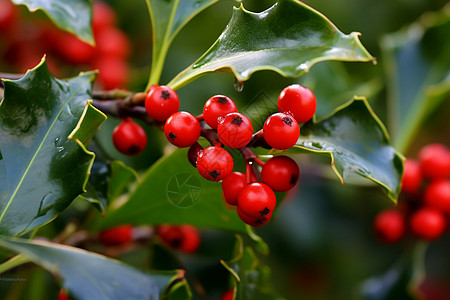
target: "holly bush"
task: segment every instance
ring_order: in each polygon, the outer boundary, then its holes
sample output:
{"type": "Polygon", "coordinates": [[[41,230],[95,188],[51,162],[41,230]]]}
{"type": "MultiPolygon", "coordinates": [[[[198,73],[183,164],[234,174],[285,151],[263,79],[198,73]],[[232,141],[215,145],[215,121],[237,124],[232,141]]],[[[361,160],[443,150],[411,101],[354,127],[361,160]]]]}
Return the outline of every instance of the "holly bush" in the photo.
{"type": "Polygon", "coordinates": [[[450,212],[448,128],[450,7],[443,1],[314,1],[313,8],[297,0],[260,1],[202,0],[93,1],[89,0],[0,0],[0,249],[0,294],[3,299],[294,299],[448,299],[447,219],[450,212]],[[314,102],[301,107],[301,96],[306,92],[314,102]],[[217,107],[233,103],[230,111],[217,107]]]}

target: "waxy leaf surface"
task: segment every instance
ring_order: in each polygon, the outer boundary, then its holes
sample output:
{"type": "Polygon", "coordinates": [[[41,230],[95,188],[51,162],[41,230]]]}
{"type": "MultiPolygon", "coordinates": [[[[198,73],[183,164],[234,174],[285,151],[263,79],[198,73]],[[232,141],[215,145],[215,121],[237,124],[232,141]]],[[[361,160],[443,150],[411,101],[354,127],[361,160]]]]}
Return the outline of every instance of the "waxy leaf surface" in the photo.
{"type": "Polygon", "coordinates": [[[361,44],[355,32],[348,35],[342,33],[327,19],[323,15],[309,7],[299,1],[289,0],[280,0],[270,8],[260,13],[255,13],[244,9],[243,5],[234,9],[232,17],[226,28],[210,49],[193,64],[178,75],[168,84],[174,88],[178,88],[209,72],[223,72],[233,74],[240,83],[246,80],[256,71],[261,70],[272,70],[288,77],[298,77],[308,71],[313,64],[326,60],[361,61],[369,61],[374,59],[361,44]]]}
{"type": "Polygon", "coordinates": [[[38,10],[43,10],[59,28],[77,35],[80,39],[91,44],[94,44],[94,40],[91,27],[92,17],[92,0],[69,0],[71,1],[63,0],[12,0],[13,3],[26,5],[31,12],[38,10]]]}
{"type": "Polygon", "coordinates": [[[21,235],[51,221],[71,203],[84,189],[94,157],[93,153],[87,151],[85,145],[104,120],[106,116],[91,105],[89,100],[95,73],[86,73],[66,81],[60,80],[52,76],[43,60],[37,67],[27,72],[24,77],[18,80],[5,80],[4,98],[0,107],[0,234],[15,236],[21,235]]]}
{"type": "Polygon", "coordinates": [[[330,155],[332,167],[343,183],[346,178],[361,176],[374,182],[381,186],[392,200],[396,202],[400,189],[400,183],[403,170],[403,157],[390,145],[388,136],[382,124],[373,112],[364,98],[355,98],[354,100],[338,109],[331,116],[316,123],[312,122],[306,123],[301,129],[300,137],[295,147],[287,151],[294,152],[305,150],[330,155]]]}
{"type": "Polygon", "coordinates": [[[73,247],[40,241],[32,241],[17,239],[0,238],[0,247],[19,253],[46,269],[58,278],[62,279],[62,285],[74,299],[83,300],[121,300],[125,299],[134,300],[148,299],[153,300],[164,299],[171,290],[170,285],[176,280],[183,285],[187,285],[183,271],[141,271],[114,259],[73,247]]]}

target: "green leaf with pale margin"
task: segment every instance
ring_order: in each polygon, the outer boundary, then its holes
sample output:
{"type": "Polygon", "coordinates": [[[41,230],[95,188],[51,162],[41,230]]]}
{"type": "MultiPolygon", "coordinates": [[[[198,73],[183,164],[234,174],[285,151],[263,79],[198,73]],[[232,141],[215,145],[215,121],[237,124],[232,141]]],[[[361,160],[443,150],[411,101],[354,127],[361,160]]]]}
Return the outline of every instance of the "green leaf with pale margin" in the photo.
{"type": "Polygon", "coordinates": [[[232,17],[226,28],[210,49],[193,64],[175,77],[168,85],[176,89],[209,72],[223,72],[233,74],[240,83],[246,80],[257,70],[272,70],[288,77],[299,77],[309,70],[311,66],[318,62],[326,60],[361,61],[373,61],[374,59],[361,44],[358,38],[358,34],[354,32],[348,35],[343,34],[323,15],[297,0],[280,0],[270,8],[260,13],[255,13],[244,9],[243,5],[234,9],[232,17]]]}
{"type": "Polygon", "coordinates": [[[23,4],[32,12],[39,10],[44,11],[55,24],[61,29],[76,35],[82,40],[93,45],[94,41],[91,25],[92,21],[92,0],[69,0],[71,1],[63,0],[12,0],[12,2],[18,5],[23,4]]]}
{"type": "Polygon", "coordinates": [[[395,300],[399,299],[406,300],[415,300],[423,298],[419,290],[420,285],[423,281],[425,275],[425,271],[423,263],[425,258],[425,254],[427,246],[425,243],[417,243],[413,250],[407,247],[407,250],[401,258],[388,270],[383,274],[379,276],[367,279],[361,286],[358,292],[360,297],[357,299],[368,300],[395,300]]]}
{"type": "Polygon", "coordinates": [[[151,299],[162,299],[170,293],[171,284],[181,282],[187,285],[184,276],[184,272],[180,270],[168,271],[141,271],[121,262],[101,255],[77,248],[48,242],[16,239],[0,238],[0,247],[19,253],[50,272],[58,278],[62,278],[62,285],[69,293],[71,297],[80,300],[119,300],[128,299],[132,300],[151,299]]]}
{"type": "Polygon", "coordinates": [[[196,15],[219,0],[175,0],[171,1],[153,0],[146,0],[150,15],[152,24],[153,36],[153,62],[151,74],[153,84],[157,84],[159,79],[160,74],[169,47],[174,38],[183,27],[196,15]]]}
{"type": "Polygon", "coordinates": [[[121,207],[107,211],[106,216],[100,223],[100,227],[107,228],[120,224],[149,225],[166,223],[177,224],[191,224],[195,226],[222,229],[242,232],[246,232],[245,224],[239,219],[235,210],[227,207],[222,197],[222,192],[220,183],[208,181],[199,175],[198,171],[190,164],[187,158],[187,149],[179,149],[172,153],[162,158],[149,169],[142,177],[142,182],[130,196],[127,202],[121,207]]]}
{"type": "Polygon", "coordinates": [[[106,116],[91,105],[89,99],[96,73],[86,73],[66,81],[57,79],[50,74],[44,59],[39,65],[26,73],[24,77],[18,80],[4,80],[5,90],[4,99],[0,106],[0,181],[0,234],[15,236],[24,234],[53,220],[84,190],[95,154],[86,150],[86,143],[104,120],[106,116]]]}
{"type": "Polygon", "coordinates": [[[222,265],[229,271],[234,280],[235,286],[234,288],[236,300],[282,300],[285,299],[275,293],[270,287],[270,268],[262,263],[258,258],[253,250],[250,246],[245,245],[241,237],[237,236],[235,255],[233,259],[227,262],[221,261],[222,265]]]}
{"type": "Polygon", "coordinates": [[[382,187],[393,201],[397,200],[400,189],[400,183],[403,170],[403,157],[390,145],[387,133],[383,125],[371,109],[365,98],[355,98],[347,104],[337,109],[331,116],[316,123],[310,121],[301,127],[299,139],[295,146],[287,151],[291,153],[309,151],[328,155],[331,159],[332,168],[343,183],[345,179],[358,175],[368,179],[382,187]]]}
{"type": "Polygon", "coordinates": [[[389,122],[390,132],[393,138],[394,145],[401,151],[405,151],[427,117],[438,108],[440,104],[450,96],[450,38],[450,5],[446,5],[441,11],[433,13],[426,13],[416,22],[398,32],[385,36],[381,43],[384,53],[385,68],[387,75],[389,122]]]}

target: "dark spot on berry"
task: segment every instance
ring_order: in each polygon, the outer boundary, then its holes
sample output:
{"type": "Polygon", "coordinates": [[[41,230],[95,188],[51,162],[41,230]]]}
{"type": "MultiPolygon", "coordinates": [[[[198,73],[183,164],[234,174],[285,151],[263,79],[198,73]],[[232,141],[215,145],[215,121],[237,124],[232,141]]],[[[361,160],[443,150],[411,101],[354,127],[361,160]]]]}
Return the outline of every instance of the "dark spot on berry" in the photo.
{"type": "Polygon", "coordinates": [[[236,125],[239,126],[243,123],[243,121],[242,117],[238,116],[234,116],[232,121],[231,122],[231,123],[236,125]]]}
{"type": "Polygon", "coordinates": [[[134,155],[140,152],[140,148],[139,147],[135,145],[131,145],[128,149],[127,152],[128,154],[133,155],[134,155]]]}
{"type": "Polygon", "coordinates": [[[262,215],[260,216],[263,217],[270,213],[270,209],[269,209],[266,207],[261,211],[258,212],[262,215]]]}
{"type": "Polygon", "coordinates": [[[169,99],[170,97],[171,96],[169,91],[167,90],[163,90],[160,95],[160,98],[163,98],[165,100],[169,99]]]}
{"type": "Polygon", "coordinates": [[[258,225],[261,225],[265,223],[267,220],[267,218],[263,217],[259,218],[254,222],[258,225]]]}
{"type": "Polygon", "coordinates": [[[228,99],[225,97],[219,97],[217,101],[218,103],[222,104],[226,104],[228,103],[228,99]]]}
{"type": "Polygon", "coordinates": [[[219,176],[222,175],[216,170],[211,171],[213,172],[209,172],[209,175],[215,179],[219,176]]]}
{"type": "Polygon", "coordinates": [[[295,185],[299,177],[298,174],[292,174],[289,182],[290,185],[295,185]]]}
{"type": "Polygon", "coordinates": [[[287,117],[282,118],[282,120],[286,125],[291,126],[292,126],[292,119],[290,117],[286,116],[287,117]]]}
{"type": "Polygon", "coordinates": [[[168,136],[169,136],[169,137],[172,141],[176,139],[177,136],[171,132],[170,132],[168,136]]]}
{"type": "Polygon", "coordinates": [[[171,240],[169,244],[174,248],[178,248],[182,245],[183,241],[183,239],[181,238],[173,238],[175,239],[171,240]]]}

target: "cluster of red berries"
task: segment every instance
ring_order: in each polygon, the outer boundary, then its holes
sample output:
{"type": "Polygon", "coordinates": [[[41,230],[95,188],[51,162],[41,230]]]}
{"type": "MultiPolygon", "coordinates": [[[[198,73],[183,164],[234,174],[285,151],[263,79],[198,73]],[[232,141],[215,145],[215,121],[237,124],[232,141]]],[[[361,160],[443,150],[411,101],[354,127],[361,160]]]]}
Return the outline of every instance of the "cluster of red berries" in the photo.
{"type": "Polygon", "coordinates": [[[398,208],[383,211],[376,216],[374,223],[374,228],[377,235],[384,243],[394,243],[400,241],[405,235],[408,227],[407,220],[409,221],[409,228],[412,234],[418,238],[430,241],[439,238],[445,232],[448,225],[448,216],[450,216],[450,151],[445,145],[436,143],[426,145],[420,150],[418,160],[407,158],[404,164],[404,172],[402,180],[402,196],[404,201],[400,202],[398,208]]]}
{"type": "Polygon", "coordinates": [[[94,47],[80,40],[76,36],[58,29],[54,25],[42,20],[34,20],[30,22],[20,14],[19,7],[15,6],[10,0],[0,0],[0,54],[6,63],[11,63],[9,67],[12,71],[21,73],[37,65],[43,55],[47,53],[47,62],[53,73],[59,74],[67,63],[99,70],[98,80],[105,90],[124,87],[130,70],[126,61],[129,57],[131,45],[128,38],[121,30],[116,27],[116,15],[110,6],[104,2],[98,1],[93,2],[93,20],[92,25],[96,46],[94,47]]]}
{"type": "MultiPolygon", "coordinates": [[[[195,253],[200,245],[201,239],[200,234],[196,228],[190,225],[185,224],[183,225],[160,225],[156,227],[155,233],[164,244],[169,247],[189,254],[195,253]]],[[[137,239],[149,238],[150,236],[139,234],[138,229],[130,225],[120,225],[103,231],[98,234],[98,239],[100,243],[108,247],[124,246],[128,245],[137,239]]]]}
{"type": "MultiPolygon", "coordinates": [[[[216,95],[207,100],[203,108],[203,114],[197,117],[186,111],[179,111],[180,102],[177,93],[167,86],[154,85],[149,89],[145,99],[145,108],[148,115],[157,122],[164,122],[164,133],[170,143],[181,148],[189,148],[188,157],[201,176],[208,180],[222,183],[224,198],[228,204],[237,206],[237,213],[244,222],[253,226],[261,226],[270,219],[276,204],[275,191],[283,192],[289,190],[297,183],[300,173],[296,162],[287,156],[277,156],[264,163],[253,154],[246,158],[247,167],[246,174],[233,171],[233,158],[224,146],[233,149],[240,149],[243,154],[247,146],[255,136],[252,123],[246,116],[239,112],[233,100],[224,95],[216,95]],[[197,142],[201,135],[214,135],[215,139],[209,138],[212,146],[204,148],[197,142]],[[259,179],[256,173],[255,161],[261,167],[259,179]]],[[[293,147],[299,138],[300,130],[299,123],[304,123],[312,118],[316,109],[316,100],[314,94],[308,89],[296,83],[283,89],[278,98],[278,112],[267,118],[261,132],[265,141],[270,147],[280,150],[285,150],[293,147]]],[[[117,149],[124,154],[133,155],[140,153],[145,147],[147,139],[144,130],[129,118],[125,118],[113,131],[113,142],[117,149]]]]}

